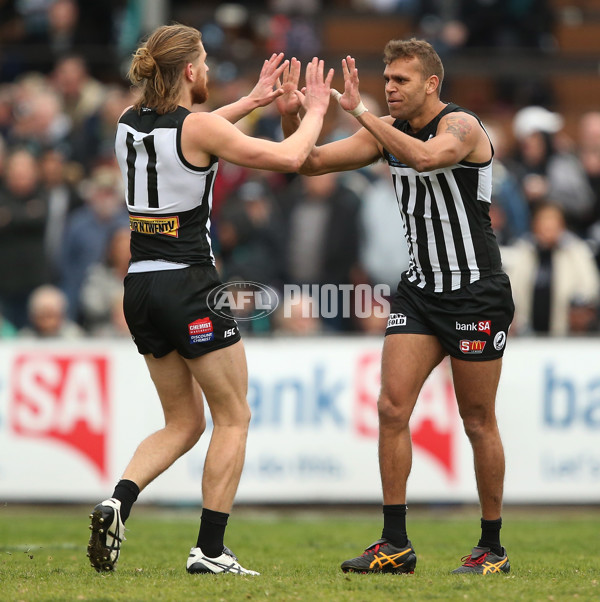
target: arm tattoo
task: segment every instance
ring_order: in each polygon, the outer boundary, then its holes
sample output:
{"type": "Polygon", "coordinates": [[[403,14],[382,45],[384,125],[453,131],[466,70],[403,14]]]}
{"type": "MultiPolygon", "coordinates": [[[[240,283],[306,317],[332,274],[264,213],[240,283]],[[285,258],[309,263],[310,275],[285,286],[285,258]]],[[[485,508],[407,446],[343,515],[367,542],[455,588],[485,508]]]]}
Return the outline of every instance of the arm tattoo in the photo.
{"type": "Polygon", "coordinates": [[[446,119],[446,132],[451,134],[462,142],[466,139],[472,128],[471,124],[463,117],[457,117],[451,116],[446,119]]]}

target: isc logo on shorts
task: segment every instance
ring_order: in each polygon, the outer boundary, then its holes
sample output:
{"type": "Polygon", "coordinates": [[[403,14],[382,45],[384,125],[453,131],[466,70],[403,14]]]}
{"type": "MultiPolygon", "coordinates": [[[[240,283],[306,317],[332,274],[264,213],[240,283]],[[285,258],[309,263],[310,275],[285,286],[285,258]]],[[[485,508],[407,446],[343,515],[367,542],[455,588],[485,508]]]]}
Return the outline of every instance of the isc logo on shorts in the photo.
{"type": "Polygon", "coordinates": [[[462,353],[469,354],[478,354],[482,353],[486,345],[486,341],[474,340],[460,340],[459,347],[462,353]]]}
{"type": "Polygon", "coordinates": [[[209,317],[196,320],[188,325],[188,329],[190,338],[190,343],[202,343],[212,341],[214,338],[213,325],[209,317]]]}
{"type": "Polygon", "coordinates": [[[390,313],[387,324],[387,328],[399,326],[405,326],[407,322],[407,319],[405,315],[400,313],[390,313]]]}

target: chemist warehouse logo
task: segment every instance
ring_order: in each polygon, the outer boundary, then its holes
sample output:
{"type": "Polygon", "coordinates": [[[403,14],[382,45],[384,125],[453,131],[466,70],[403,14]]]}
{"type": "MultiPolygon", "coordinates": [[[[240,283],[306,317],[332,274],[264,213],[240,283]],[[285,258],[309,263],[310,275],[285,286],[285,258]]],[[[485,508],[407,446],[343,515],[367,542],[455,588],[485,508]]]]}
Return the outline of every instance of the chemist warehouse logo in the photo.
{"type": "Polygon", "coordinates": [[[179,234],[179,216],[165,217],[148,217],[136,216],[130,215],[130,227],[131,231],[143,234],[154,235],[159,234],[177,238],[179,234]]]}
{"type": "Polygon", "coordinates": [[[14,435],[40,441],[56,441],[79,453],[94,465],[103,478],[108,478],[107,448],[110,412],[108,385],[109,379],[109,362],[106,356],[94,354],[57,354],[33,352],[16,355],[12,366],[9,393],[8,420],[9,427],[14,435]]]}

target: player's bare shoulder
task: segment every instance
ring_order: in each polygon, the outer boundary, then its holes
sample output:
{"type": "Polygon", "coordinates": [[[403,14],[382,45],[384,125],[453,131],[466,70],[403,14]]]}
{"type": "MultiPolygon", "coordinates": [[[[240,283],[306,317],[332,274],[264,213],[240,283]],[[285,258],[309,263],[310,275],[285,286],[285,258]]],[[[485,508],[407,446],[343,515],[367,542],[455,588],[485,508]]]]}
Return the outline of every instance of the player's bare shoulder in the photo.
{"type": "Polygon", "coordinates": [[[477,118],[473,115],[469,113],[461,111],[456,111],[447,114],[440,120],[437,131],[438,135],[443,133],[452,136],[464,149],[468,151],[465,159],[475,162],[483,162],[488,161],[491,157],[491,148],[489,140],[483,128],[477,118]]]}
{"type": "Polygon", "coordinates": [[[453,136],[461,142],[465,142],[469,137],[478,136],[482,131],[478,121],[475,117],[465,112],[458,111],[449,113],[441,118],[438,128],[438,134],[443,133],[447,133],[453,136]]]}

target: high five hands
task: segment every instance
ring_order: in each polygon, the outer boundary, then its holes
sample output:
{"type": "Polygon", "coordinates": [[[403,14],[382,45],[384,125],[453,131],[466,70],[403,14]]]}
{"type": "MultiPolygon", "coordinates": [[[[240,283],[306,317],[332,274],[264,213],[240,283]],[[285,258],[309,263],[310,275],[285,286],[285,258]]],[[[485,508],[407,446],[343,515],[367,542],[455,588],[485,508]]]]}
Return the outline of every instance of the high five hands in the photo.
{"type": "MultiPolygon", "coordinates": [[[[276,98],[276,105],[281,115],[297,115],[305,103],[306,88],[299,89],[299,81],[301,69],[301,63],[294,57],[283,70],[281,79],[277,81],[279,94],[276,98]]],[[[344,79],[344,90],[343,94],[332,88],[330,93],[339,103],[341,108],[355,116],[361,115],[366,109],[360,98],[358,72],[354,57],[348,56],[342,60],[342,71],[344,79]]],[[[322,73],[323,67],[322,62],[315,58],[311,61],[313,65],[318,61],[322,73]]],[[[334,72],[331,68],[328,75],[329,84],[332,81],[329,77],[334,72]]]]}

